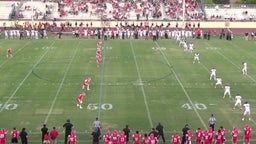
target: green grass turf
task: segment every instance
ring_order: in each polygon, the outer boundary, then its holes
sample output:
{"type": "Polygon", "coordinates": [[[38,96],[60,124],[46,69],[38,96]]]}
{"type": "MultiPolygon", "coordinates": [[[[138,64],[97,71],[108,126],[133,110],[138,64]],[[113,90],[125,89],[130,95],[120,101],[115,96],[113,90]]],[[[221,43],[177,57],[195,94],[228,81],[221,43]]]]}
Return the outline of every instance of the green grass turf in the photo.
{"type": "MultiPolygon", "coordinates": [[[[208,120],[211,114],[214,114],[217,120],[216,129],[223,125],[226,129],[227,143],[230,143],[230,131],[235,124],[241,130],[247,122],[254,131],[256,127],[255,118],[255,81],[256,61],[255,41],[245,41],[241,36],[237,36],[231,41],[222,40],[215,38],[209,40],[187,40],[195,44],[195,51],[200,53],[201,64],[193,63],[193,53],[184,52],[174,40],[160,40],[156,42],[141,40],[109,40],[103,42],[103,58],[101,68],[96,68],[95,56],[97,39],[74,39],[70,36],[63,36],[62,40],[52,36],[48,39],[30,40],[8,40],[0,39],[0,111],[1,127],[5,127],[9,133],[14,126],[20,131],[24,126],[29,133],[29,143],[40,143],[40,129],[45,122],[50,130],[52,126],[56,126],[60,133],[59,141],[63,142],[63,130],[62,126],[67,119],[71,119],[77,133],[79,143],[91,143],[92,122],[96,117],[100,117],[103,127],[102,131],[117,129],[121,130],[127,123],[133,132],[137,130],[147,133],[160,122],[164,125],[167,142],[173,133],[180,132],[185,123],[189,124],[193,132],[198,128],[204,129],[208,127],[208,120]],[[223,78],[223,84],[231,85],[231,93],[233,97],[238,93],[251,104],[252,121],[242,121],[242,110],[232,110],[234,99],[223,98],[223,89],[214,89],[215,82],[209,80],[209,72],[212,67],[217,68],[217,75],[223,78]],[[83,91],[81,83],[88,76],[92,76],[91,89],[85,97],[82,110],[76,107],[75,97],[83,91]],[[248,76],[243,76],[241,72],[242,61],[248,61],[248,76]],[[14,58],[6,58],[6,51],[7,47],[13,47],[14,58]]],[[[252,137],[255,143],[255,132],[252,137]]],[[[240,141],[243,133],[240,132],[240,141]]]]}

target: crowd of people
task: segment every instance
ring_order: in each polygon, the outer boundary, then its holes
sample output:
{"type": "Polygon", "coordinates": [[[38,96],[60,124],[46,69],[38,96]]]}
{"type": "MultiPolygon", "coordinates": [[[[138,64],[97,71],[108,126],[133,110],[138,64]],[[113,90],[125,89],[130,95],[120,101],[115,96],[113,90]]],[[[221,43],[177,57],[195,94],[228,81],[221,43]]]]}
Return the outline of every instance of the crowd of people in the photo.
{"type": "MultiPolygon", "coordinates": [[[[203,130],[200,128],[193,130],[189,127],[189,124],[187,124],[182,128],[181,132],[177,132],[169,135],[167,140],[165,136],[164,126],[159,122],[156,127],[147,133],[141,133],[137,130],[133,134],[127,124],[122,130],[113,130],[113,132],[108,130],[102,133],[101,130],[101,123],[97,117],[92,124],[92,131],[91,135],[93,144],[97,144],[101,143],[108,144],[125,144],[129,143],[138,144],[158,144],[161,140],[163,144],[164,143],[179,144],[193,144],[191,143],[200,144],[223,144],[227,141],[231,141],[232,144],[238,144],[240,132],[243,137],[242,140],[244,144],[250,144],[252,129],[248,124],[245,124],[244,128],[240,129],[235,125],[231,131],[230,129],[229,135],[231,136],[231,140],[226,140],[227,133],[226,129],[221,125],[218,130],[214,131],[214,126],[209,122],[209,129],[203,130]]],[[[28,140],[29,134],[24,127],[20,132],[14,127],[9,134],[7,132],[5,128],[1,128],[0,133],[0,143],[3,144],[9,143],[7,141],[7,136],[10,135],[12,144],[18,144],[19,140],[20,140],[22,144],[29,144],[28,140]]],[[[41,141],[42,144],[55,144],[60,143],[59,136],[59,131],[54,126],[50,131],[44,123],[41,131],[42,136],[41,141]]],[[[64,140],[64,144],[76,144],[78,138],[75,131],[74,126],[68,118],[67,120],[63,125],[65,135],[64,140]]],[[[213,115],[209,120],[210,121],[213,115]]]]}
{"type": "MultiPolygon", "coordinates": [[[[55,19],[60,19],[64,17],[71,16],[75,17],[79,15],[82,15],[88,19],[93,17],[97,19],[104,20],[128,20],[136,18],[138,20],[150,20],[148,19],[162,20],[165,18],[175,20],[181,19],[182,15],[182,1],[178,0],[164,0],[156,1],[150,0],[146,1],[134,0],[125,1],[115,0],[92,0],[88,1],[80,0],[44,0],[42,5],[45,5],[45,11],[39,10],[35,7],[31,5],[25,3],[21,10],[19,10],[20,19],[25,18],[24,12],[31,11],[32,7],[35,8],[35,12],[33,16],[36,20],[40,18],[45,20],[48,19],[52,19],[55,15],[55,19]],[[59,16],[57,18],[53,10],[57,10],[59,16]]],[[[197,0],[185,0],[185,20],[201,20],[204,18],[204,14],[202,12],[200,4],[197,0]]]]}

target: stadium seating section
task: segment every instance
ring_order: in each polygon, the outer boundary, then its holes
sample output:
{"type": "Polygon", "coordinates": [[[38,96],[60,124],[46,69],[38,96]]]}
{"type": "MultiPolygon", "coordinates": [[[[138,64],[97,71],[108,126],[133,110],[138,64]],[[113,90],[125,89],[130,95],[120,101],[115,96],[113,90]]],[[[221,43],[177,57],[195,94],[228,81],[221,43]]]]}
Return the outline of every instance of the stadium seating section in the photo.
{"type": "Polygon", "coordinates": [[[202,20],[219,20],[242,21],[253,21],[256,14],[256,8],[249,8],[245,5],[241,5],[239,8],[235,8],[228,5],[204,6],[196,0],[186,0],[183,5],[182,0],[150,0],[146,1],[144,0],[140,1],[132,0],[126,1],[122,0],[110,0],[106,1],[100,0],[47,0],[39,1],[35,0],[33,1],[1,1],[0,8],[0,16],[2,20],[11,19],[13,15],[20,20],[26,20],[30,19],[39,20],[67,20],[65,19],[74,20],[105,20],[103,21],[113,20],[162,20],[166,21],[171,20],[182,20],[184,15],[185,20],[197,21],[202,20]],[[183,14],[183,8],[185,9],[183,14]]]}

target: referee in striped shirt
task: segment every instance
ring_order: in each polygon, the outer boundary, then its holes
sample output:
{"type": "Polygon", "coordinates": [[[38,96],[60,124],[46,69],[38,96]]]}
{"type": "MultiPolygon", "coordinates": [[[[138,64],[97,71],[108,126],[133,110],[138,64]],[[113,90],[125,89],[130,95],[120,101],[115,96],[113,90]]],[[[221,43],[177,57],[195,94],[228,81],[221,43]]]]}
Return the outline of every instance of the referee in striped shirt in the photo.
{"type": "Polygon", "coordinates": [[[214,132],[214,128],[216,121],[216,119],[212,113],[211,116],[209,119],[209,127],[211,127],[214,132]]]}

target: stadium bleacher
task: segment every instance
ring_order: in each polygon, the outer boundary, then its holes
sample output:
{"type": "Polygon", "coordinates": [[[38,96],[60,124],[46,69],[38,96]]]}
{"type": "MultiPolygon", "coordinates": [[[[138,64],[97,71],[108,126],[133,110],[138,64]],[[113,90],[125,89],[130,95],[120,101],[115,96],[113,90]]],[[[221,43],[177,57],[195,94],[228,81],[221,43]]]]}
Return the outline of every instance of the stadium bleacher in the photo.
{"type": "MultiPolygon", "coordinates": [[[[52,19],[65,20],[67,19],[72,20],[138,20],[180,20],[183,18],[182,5],[182,1],[178,0],[161,2],[155,2],[141,1],[137,2],[133,1],[129,2],[118,1],[116,0],[100,3],[96,3],[92,1],[68,0],[64,0],[59,2],[45,1],[21,1],[23,2],[13,1],[1,1],[0,10],[0,15],[2,19],[9,19],[10,14],[15,4],[18,15],[19,20],[27,20],[32,18],[32,14],[35,20],[54,20],[52,19]],[[17,6],[20,3],[20,7],[17,6]]],[[[206,18],[209,20],[223,20],[240,21],[244,21],[255,20],[256,10],[252,8],[243,7],[239,8],[231,8],[227,6],[214,7],[208,8],[206,5],[204,10],[201,10],[196,2],[196,1],[187,0],[185,6],[185,20],[202,20],[206,18]],[[203,15],[202,11],[206,11],[206,16],[203,15]]]]}

